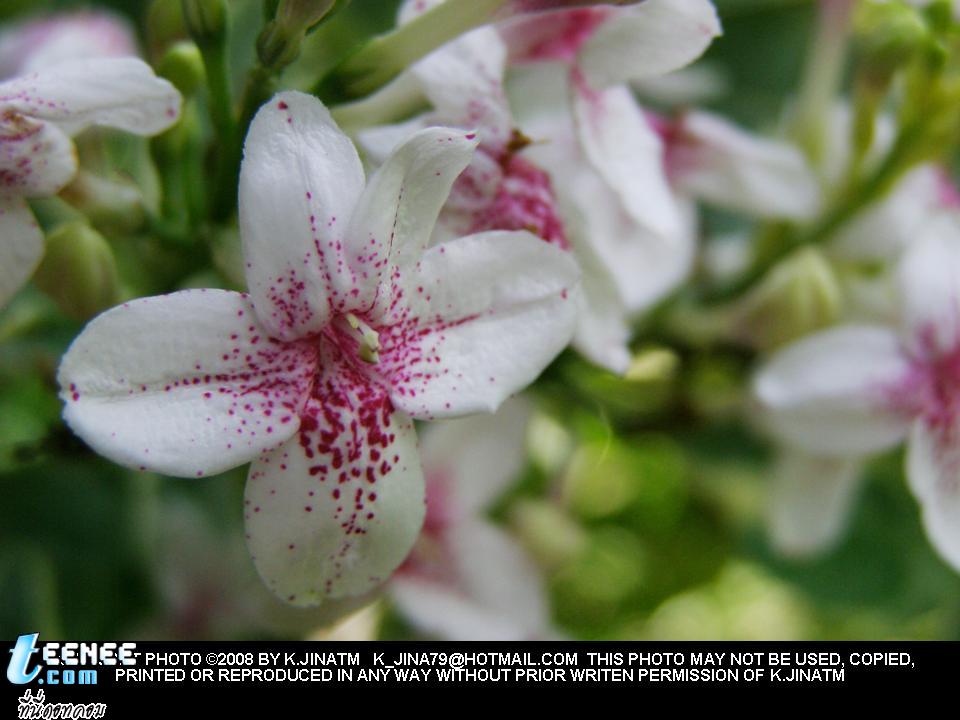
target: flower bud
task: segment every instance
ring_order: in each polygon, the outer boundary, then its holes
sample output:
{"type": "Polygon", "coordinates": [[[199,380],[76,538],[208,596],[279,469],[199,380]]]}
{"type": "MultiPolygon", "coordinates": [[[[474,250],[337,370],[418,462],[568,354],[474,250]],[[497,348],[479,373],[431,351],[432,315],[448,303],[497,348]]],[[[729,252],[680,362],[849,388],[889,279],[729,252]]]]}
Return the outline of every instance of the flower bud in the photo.
{"type": "Polygon", "coordinates": [[[830,264],[816,248],[806,247],[792,254],[775,266],[752,291],[731,307],[733,314],[731,332],[735,339],[761,350],[770,350],[835,322],[841,313],[842,296],[837,278],[830,264]]]}
{"type": "Polygon", "coordinates": [[[34,278],[36,285],[51,297],[67,315],[80,320],[85,320],[116,304],[118,300],[118,275],[112,251],[106,240],[83,220],[62,224],[47,236],[45,256],[34,278]]]}
{"type": "Polygon", "coordinates": [[[281,0],[273,20],[269,22],[257,39],[257,52],[262,63],[267,67],[279,69],[289,64],[299,56],[301,44],[307,32],[329,16],[336,5],[342,6],[346,4],[343,0],[298,0],[281,0]]]}
{"type": "Polygon", "coordinates": [[[876,83],[885,85],[894,72],[912,59],[930,43],[931,37],[927,24],[917,9],[901,1],[880,3],[870,2],[861,4],[855,20],[855,26],[859,49],[862,60],[862,75],[876,83]]]}
{"type": "Polygon", "coordinates": [[[158,75],[170,81],[185,98],[189,98],[196,93],[204,81],[205,71],[202,57],[196,44],[188,41],[180,41],[173,45],[164,55],[157,68],[158,75]]]}
{"type": "Polygon", "coordinates": [[[61,192],[61,196],[85,215],[98,229],[122,234],[132,232],[142,227],[145,217],[141,192],[135,185],[127,182],[109,180],[85,171],[81,170],[70,184],[61,192]]]}
{"type": "Polygon", "coordinates": [[[199,47],[222,45],[224,43],[227,29],[228,8],[226,0],[182,0],[182,9],[184,22],[191,36],[199,47]]]}

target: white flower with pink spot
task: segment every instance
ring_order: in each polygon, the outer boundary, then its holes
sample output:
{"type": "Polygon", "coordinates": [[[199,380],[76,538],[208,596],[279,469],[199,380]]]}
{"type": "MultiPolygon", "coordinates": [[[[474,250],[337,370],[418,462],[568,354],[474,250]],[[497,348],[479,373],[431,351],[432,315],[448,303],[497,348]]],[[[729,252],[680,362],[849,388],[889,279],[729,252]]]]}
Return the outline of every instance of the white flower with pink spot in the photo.
{"type": "Polygon", "coordinates": [[[445,421],[424,432],[421,454],[426,482],[427,509],[423,530],[411,553],[389,582],[389,593],[402,614],[421,631],[449,640],[525,640],[552,636],[547,598],[540,570],[511,536],[482,516],[519,474],[526,460],[526,428],[532,409],[524,399],[509,400],[495,415],[445,421]]]}
{"type": "MultiPolygon", "coordinates": [[[[482,148],[458,184],[443,214],[447,232],[454,235],[467,229],[529,229],[556,246],[572,249],[583,271],[584,304],[573,344],[589,359],[616,372],[624,372],[629,364],[630,317],[663,297],[685,277],[693,260],[694,232],[691,211],[674,196],[665,173],[662,142],[624,84],[629,79],[654,76],[688,64],[701,54],[720,29],[714,9],[708,0],[648,1],[632,7],[604,5],[557,10],[478,29],[434,52],[382,92],[385,98],[418,91],[435,110],[404,124],[363,130],[358,137],[375,160],[415,128],[432,123],[478,128],[482,148]],[[514,133],[514,119],[532,143],[514,133]]],[[[407,2],[401,13],[401,22],[440,3],[407,2]]]]}
{"type": "Polygon", "coordinates": [[[141,135],[152,135],[164,131],[178,120],[181,97],[170,83],[155,76],[149,65],[136,58],[102,58],[66,62],[0,84],[0,308],[29,278],[43,255],[43,236],[27,203],[28,199],[55,195],[72,180],[77,170],[77,159],[72,137],[91,125],[114,128],[141,135]]]}
{"type": "MultiPolygon", "coordinates": [[[[871,325],[843,325],[808,337],[778,352],[756,376],[754,389],[770,431],[787,446],[808,456],[836,460],[834,477],[845,487],[852,486],[856,468],[844,462],[892,448],[908,436],[907,471],[909,483],[923,510],[925,525],[932,544],[949,563],[960,569],[960,216],[944,213],[930,221],[923,234],[905,255],[899,273],[901,320],[899,328],[871,325]]],[[[849,491],[841,488],[832,494],[842,506],[848,503],[849,491]]],[[[832,503],[821,503],[822,513],[836,515],[832,503]]],[[[808,514],[815,503],[801,502],[808,514]]],[[[812,482],[810,492],[817,492],[818,483],[812,482]]]]}
{"type": "Polygon", "coordinates": [[[358,595],[385,581],[410,551],[424,518],[424,490],[413,420],[488,412],[532,381],[567,344],[573,333],[578,301],[578,271],[571,257],[524,232],[482,232],[427,249],[431,232],[452,184],[469,162],[477,143],[474,133],[437,127],[414,134],[366,182],[357,152],[318,99],[286,91],[261,108],[249,129],[240,179],[240,224],[249,294],[199,289],[131,302],[94,319],[66,353],[59,374],[69,425],[97,451],[127,466],[181,476],[207,476],[251,461],[244,507],[248,545],[261,577],[278,596],[295,605],[316,605],[326,598],[358,595]]]}

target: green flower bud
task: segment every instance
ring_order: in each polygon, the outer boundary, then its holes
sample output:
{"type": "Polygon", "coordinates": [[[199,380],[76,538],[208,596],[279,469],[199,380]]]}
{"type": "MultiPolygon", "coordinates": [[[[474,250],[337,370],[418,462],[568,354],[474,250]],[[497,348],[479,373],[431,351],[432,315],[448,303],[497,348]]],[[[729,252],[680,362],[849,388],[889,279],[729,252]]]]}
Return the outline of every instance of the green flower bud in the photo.
{"type": "Polygon", "coordinates": [[[338,4],[337,0],[281,0],[276,15],[276,19],[279,23],[292,30],[307,32],[318,24],[329,15],[334,6],[339,4],[341,6],[345,4],[342,0],[338,4]]]}
{"type": "Polygon", "coordinates": [[[51,297],[67,315],[83,321],[118,303],[118,275],[112,251],[106,240],[83,220],[62,224],[47,236],[45,256],[34,278],[36,285],[51,297]]]}
{"type": "Polygon", "coordinates": [[[162,56],[166,49],[174,43],[187,37],[187,31],[184,21],[181,0],[153,0],[149,7],[146,17],[146,30],[147,42],[151,57],[156,58],[162,56]]]}
{"type": "Polygon", "coordinates": [[[184,22],[192,37],[198,46],[216,46],[224,43],[227,30],[228,6],[226,0],[181,0],[184,22]]]}
{"type": "Polygon", "coordinates": [[[164,55],[157,67],[157,71],[160,76],[170,81],[185,98],[192,97],[199,89],[205,81],[205,72],[202,55],[194,42],[182,41],[173,45],[164,55]]]}
{"type": "Polygon", "coordinates": [[[916,57],[933,41],[928,25],[917,8],[899,1],[881,3],[869,2],[861,4],[855,20],[855,26],[862,63],[861,72],[868,82],[885,85],[895,71],[916,57]]]}
{"type": "Polygon", "coordinates": [[[761,350],[770,350],[835,322],[841,314],[842,298],[840,287],[831,265],[818,250],[812,247],[805,247],[792,254],[772,268],[756,287],[731,307],[732,314],[730,331],[734,339],[761,350]]]}
{"type": "Polygon", "coordinates": [[[142,227],[145,219],[142,194],[136,186],[128,182],[109,180],[85,171],[81,170],[69,185],[61,191],[61,197],[83,213],[99,230],[120,233],[130,233],[142,227]]]}
{"type": "Polygon", "coordinates": [[[279,69],[288,65],[298,57],[303,39],[307,33],[330,15],[332,11],[348,4],[342,0],[281,0],[274,17],[266,26],[257,41],[257,52],[261,62],[268,68],[279,69]]]}

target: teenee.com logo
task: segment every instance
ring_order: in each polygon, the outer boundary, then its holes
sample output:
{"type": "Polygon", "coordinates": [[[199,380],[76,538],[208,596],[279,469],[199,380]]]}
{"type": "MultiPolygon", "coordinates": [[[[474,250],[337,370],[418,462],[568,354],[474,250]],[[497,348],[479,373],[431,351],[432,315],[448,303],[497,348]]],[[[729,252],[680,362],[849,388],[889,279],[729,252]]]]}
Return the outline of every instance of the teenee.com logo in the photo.
{"type": "Polygon", "coordinates": [[[42,649],[37,647],[38,633],[19,635],[13,648],[9,651],[11,655],[7,669],[7,680],[12,684],[23,685],[36,681],[39,685],[96,685],[98,678],[96,666],[135,665],[135,643],[112,643],[44,642],[42,649]]]}

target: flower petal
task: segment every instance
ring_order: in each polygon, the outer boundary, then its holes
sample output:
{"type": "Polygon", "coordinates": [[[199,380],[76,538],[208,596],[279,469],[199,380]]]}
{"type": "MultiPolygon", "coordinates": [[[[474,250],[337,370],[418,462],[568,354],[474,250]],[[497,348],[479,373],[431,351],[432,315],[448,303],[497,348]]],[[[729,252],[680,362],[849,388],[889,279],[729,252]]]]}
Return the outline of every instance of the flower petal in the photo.
{"type": "Polygon", "coordinates": [[[537,568],[516,544],[498,528],[480,521],[468,521],[452,529],[450,539],[453,550],[453,576],[458,582],[446,583],[412,574],[398,574],[390,583],[390,594],[403,614],[423,632],[449,640],[473,640],[496,641],[534,639],[549,634],[549,616],[546,597],[537,568]]]}
{"type": "Polygon", "coordinates": [[[113,13],[98,11],[79,11],[53,14],[15,23],[5,23],[0,33],[0,78],[23,75],[65,62],[84,58],[133,56],[137,54],[137,45],[133,28],[129,21],[113,13]]]}
{"type": "Polygon", "coordinates": [[[901,353],[897,336],[886,328],[850,325],[823,331],[796,342],[776,354],[755,376],[754,391],[766,413],[767,427],[779,438],[792,447],[814,454],[845,457],[872,453],[892,446],[905,436],[909,420],[891,408],[891,395],[898,384],[910,372],[909,361],[901,353]]]}
{"type": "Polygon", "coordinates": [[[356,269],[345,256],[344,238],[353,210],[364,188],[364,175],[357,152],[347,136],[341,132],[320,100],[299,92],[281,92],[259,110],[249,129],[240,176],[239,198],[240,222],[248,286],[261,320],[274,338],[291,339],[320,331],[333,313],[352,303],[356,269]]]}
{"type": "Polygon", "coordinates": [[[111,127],[140,135],[154,135],[170,127],[179,117],[181,96],[167,80],[156,77],[149,65],[136,58],[95,58],[62,63],[39,72],[0,84],[0,108],[10,108],[21,114],[54,122],[68,134],[73,135],[92,125],[111,127]]]}
{"type": "Polygon", "coordinates": [[[321,371],[301,419],[299,436],[257,460],[251,467],[245,494],[245,514],[248,544],[257,569],[269,588],[285,601],[298,606],[318,605],[325,599],[363,594],[386,579],[409,553],[419,533],[424,518],[424,486],[413,423],[401,412],[394,411],[386,392],[353,369],[333,345],[325,342],[321,350],[321,371]]]}
{"type": "Polygon", "coordinates": [[[920,231],[920,237],[905,255],[899,268],[898,277],[902,306],[902,323],[906,343],[913,353],[921,357],[929,357],[954,350],[960,342],[960,217],[952,213],[940,213],[928,220],[920,231]]]}
{"type": "Polygon", "coordinates": [[[428,244],[440,211],[456,178],[468,165],[478,141],[475,133],[454,129],[436,127],[420,131],[396,148],[371,178],[355,209],[348,232],[346,247],[347,261],[364,283],[357,297],[355,307],[367,309],[377,302],[374,316],[383,313],[410,282],[416,265],[428,244]]]}
{"type": "Polygon", "coordinates": [[[569,342],[574,331],[579,304],[578,268],[570,255],[525,232],[491,232],[474,235],[434,246],[424,255],[408,307],[394,310],[395,316],[382,330],[379,370],[391,386],[394,405],[419,419],[456,416],[480,411],[493,412],[508,397],[532,382],[569,342]]]}
{"type": "Polygon", "coordinates": [[[960,446],[956,426],[947,430],[930,428],[924,421],[917,421],[912,427],[907,456],[907,474],[910,485],[922,507],[925,529],[932,545],[947,562],[956,569],[960,571],[960,446]]]}
{"type": "Polygon", "coordinates": [[[688,275],[692,269],[696,248],[694,210],[678,202],[675,206],[680,213],[680,227],[670,234],[656,234],[627,211],[617,194],[593,172],[582,169],[564,172],[565,182],[559,184],[560,201],[571,220],[571,241],[586,274],[593,265],[599,265],[593,273],[602,273],[604,282],[612,285],[624,307],[634,313],[647,309],[676,288],[688,275]],[[596,258],[595,263],[588,260],[588,253],[596,258]]]}
{"type": "Polygon", "coordinates": [[[54,195],[70,182],[77,170],[77,157],[72,141],[56,125],[15,114],[0,118],[0,195],[18,195],[24,197],[42,197],[54,195]]]}
{"type": "Polygon", "coordinates": [[[587,159],[620,198],[624,208],[635,220],[657,234],[668,237],[678,234],[683,226],[680,211],[667,181],[663,142],[646,119],[630,92],[624,87],[615,87],[600,91],[593,90],[583,82],[575,79],[573,104],[580,142],[587,159]]]}
{"type": "Polygon", "coordinates": [[[828,458],[787,451],[782,453],[775,467],[769,510],[769,529],[773,545],[783,554],[797,557],[813,555],[827,550],[838,541],[848,523],[851,508],[862,479],[862,461],[857,458],[828,458]]]}
{"type": "Polygon", "coordinates": [[[617,374],[622,374],[627,371],[630,361],[629,343],[631,332],[627,312],[608,277],[598,265],[587,267],[583,262],[582,255],[578,255],[583,272],[582,283],[583,302],[573,342],[574,347],[588,360],[617,374]]]}
{"type": "Polygon", "coordinates": [[[411,71],[419,80],[427,97],[435,110],[438,123],[476,129],[485,145],[499,147],[507,145],[512,129],[512,118],[503,87],[506,59],[506,48],[497,31],[490,27],[483,27],[468,33],[427,56],[412,67],[411,71]]]}
{"type": "Polygon", "coordinates": [[[714,38],[722,34],[720,22],[712,2],[708,0],[646,0],[635,7],[620,10],[603,23],[585,43],[579,52],[579,65],[592,86],[602,88],[631,80],[661,75],[688,65],[702,55],[714,38]]]}
{"type": "Polygon", "coordinates": [[[27,282],[39,263],[44,251],[44,241],[43,236],[29,207],[22,199],[0,196],[0,309],[4,306],[17,291],[27,282]]]}
{"type": "Polygon", "coordinates": [[[446,512],[458,517],[481,513],[517,478],[526,461],[526,429],[532,410],[530,402],[519,396],[505,402],[496,414],[443,421],[428,425],[422,436],[421,456],[425,475],[429,482],[442,482],[445,486],[444,498],[451,507],[446,512]]]}
{"type": "Polygon", "coordinates": [[[670,148],[670,163],[679,184],[687,190],[719,206],[765,218],[808,219],[817,212],[820,202],[820,190],[816,177],[799,149],[786,143],[753,136],[715,115],[702,112],[691,112],[684,115],[677,133],[679,141],[670,148]]]}
{"type": "Polygon", "coordinates": [[[66,406],[64,416],[71,428],[97,452],[129,467],[188,477],[212,474],[240,465],[293,436],[298,426],[297,414],[306,399],[315,368],[315,351],[308,346],[272,342],[258,323],[250,299],[238,293],[216,290],[188,290],[164,296],[142,299],[115,308],[94,319],[73,343],[61,362],[58,379],[66,406]]]}

